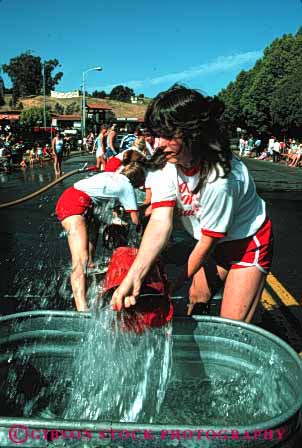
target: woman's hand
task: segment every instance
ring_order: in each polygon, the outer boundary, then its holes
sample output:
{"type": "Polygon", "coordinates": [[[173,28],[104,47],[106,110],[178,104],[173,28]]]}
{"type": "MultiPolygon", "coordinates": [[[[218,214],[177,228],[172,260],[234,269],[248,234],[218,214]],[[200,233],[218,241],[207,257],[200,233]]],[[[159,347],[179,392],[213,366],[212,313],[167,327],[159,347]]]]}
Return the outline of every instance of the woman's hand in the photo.
{"type": "Polygon", "coordinates": [[[135,304],[140,292],[142,283],[149,270],[162,250],[168,242],[172,230],[173,208],[171,207],[163,207],[161,208],[156,208],[152,214],[143,236],[139,251],[134,262],[122,283],[114,293],[112,297],[111,304],[113,310],[119,311],[124,307],[129,307],[135,304]]]}
{"type": "Polygon", "coordinates": [[[141,285],[142,284],[141,280],[137,277],[137,278],[130,279],[126,278],[116,290],[113,295],[110,303],[113,310],[116,311],[121,311],[122,307],[128,308],[131,306],[135,305],[140,293],[141,285]]]}

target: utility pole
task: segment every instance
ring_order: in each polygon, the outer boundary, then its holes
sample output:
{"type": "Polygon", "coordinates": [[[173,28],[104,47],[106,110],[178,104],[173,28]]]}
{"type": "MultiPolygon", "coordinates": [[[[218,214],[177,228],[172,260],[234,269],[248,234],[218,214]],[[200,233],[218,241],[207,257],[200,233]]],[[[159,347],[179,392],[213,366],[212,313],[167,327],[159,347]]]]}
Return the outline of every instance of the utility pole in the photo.
{"type": "Polygon", "coordinates": [[[45,60],[43,63],[43,97],[43,119],[44,131],[46,128],[46,94],[45,77],[45,60]]]}

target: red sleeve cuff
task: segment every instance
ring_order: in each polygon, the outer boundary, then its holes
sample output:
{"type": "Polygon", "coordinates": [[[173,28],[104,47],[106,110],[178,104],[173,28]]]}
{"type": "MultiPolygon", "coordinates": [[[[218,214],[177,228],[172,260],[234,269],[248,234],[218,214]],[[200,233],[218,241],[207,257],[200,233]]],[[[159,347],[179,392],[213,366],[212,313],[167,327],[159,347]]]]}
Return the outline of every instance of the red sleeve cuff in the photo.
{"type": "Polygon", "coordinates": [[[202,229],[201,232],[203,235],[215,238],[222,238],[226,236],[226,233],[218,232],[213,231],[205,229],[202,229]]]}
{"type": "Polygon", "coordinates": [[[174,200],[170,201],[168,201],[156,202],[152,203],[152,209],[163,207],[175,207],[176,205],[176,201],[174,200]]]}

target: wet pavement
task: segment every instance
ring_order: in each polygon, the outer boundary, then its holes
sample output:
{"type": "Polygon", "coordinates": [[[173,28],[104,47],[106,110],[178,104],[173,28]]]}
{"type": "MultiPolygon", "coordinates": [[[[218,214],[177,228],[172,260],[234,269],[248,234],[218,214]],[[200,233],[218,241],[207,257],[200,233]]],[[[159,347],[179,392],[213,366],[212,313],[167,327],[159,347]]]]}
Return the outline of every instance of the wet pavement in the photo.
{"type": "MultiPolygon", "coordinates": [[[[69,280],[70,259],[66,240],[54,211],[56,201],[64,190],[87,174],[76,174],[62,181],[41,195],[14,207],[0,209],[0,315],[35,309],[49,309],[70,310],[74,309],[69,280]]],[[[302,214],[302,170],[260,161],[246,160],[247,165],[256,181],[258,192],[267,202],[269,213],[273,221],[275,240],[275,254],[272,268],[254,323],[274,333],[290,344],[297,353],[302,352],[302,331],[301,290],[301,264],[302,234],[301,230],[302,214]]],[[[20,170],[10,174],[0,173],[0,203],[9,202],[27,195],[47,185],[55,179],[52,165],[49,161],[43,168],[37,167],[20,170]]],[[[85,161],[94,164],[94,158],[90,155],[75,155],[63,163],[64,172],[68,172],[82,167],[85,161]]],[[[186,298],[175,300],[177,314],[186,313],[186,298]]],[[[219,301],[212,301],[211,312],[216,315],[219,311],[219,301]]],[[[100,281],[100,275],[90,279],[90,284],[100,281]]],[[[185,290],[181,290],[178,295],[185,297],[185,290]]],[[[102,257],[102,248],[99,246],[99,257],[102,257]]]]}
{"type": "MultiPolygon", "coordinates": [[[[0,209],[0,314],[32,309],[74,309],[68,277],[70,263],[67,243],[54,211],[56,202],[62,191],[87,174],[76,174],[59,183],[40,196],[13,207],[0,209]]],[[[301,274],[300,252],[302,248],[302,233],[299,226],[302,221],[302,170],[252,159],[244,160],[256,182],[259,193],[267,202],[269,213],[273,221],[275,238],[275,252],[272,273],[269,277],[259,311],[255,318],[255,322],[280,336],[289,343],[298,353],[302,352],[302,337],[301,286],[300,282],[301,274]]],[[[51,162],[47,162],[43,167],[27,168],[10,174],[0,173],[0,203],[8,202],[27,195],[47,185],[55,179],[51,162]]],[[[92,155],[73,154],[63,165],[64,172],[68,172],[82,167],[86,161],[90,164],[95,163],[92,155]]],[[[185,311],[186,300],[175,301],[180,314],[185,311]]],[[[99,256],[102,257],[102,248],[99,246],[99,256]]]]}

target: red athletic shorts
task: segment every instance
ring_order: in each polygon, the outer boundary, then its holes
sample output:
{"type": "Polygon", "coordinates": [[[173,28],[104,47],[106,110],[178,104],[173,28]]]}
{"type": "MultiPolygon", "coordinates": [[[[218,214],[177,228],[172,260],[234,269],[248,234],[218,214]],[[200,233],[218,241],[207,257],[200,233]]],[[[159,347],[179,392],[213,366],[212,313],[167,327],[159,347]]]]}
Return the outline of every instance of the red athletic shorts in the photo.
{"type": "Polygon", "coordinates": [[[256,266],[261,271],[265,273],[269,272],[271,265],[273,253],[273,240],[272,225],[270,219],[267,218],[255,235],[244,239],[229,241],[217,245],[213,254],[215,260],[217,264],[228,269],[236,269],[256,266]]]}
{"type": "Polygon", "coordinates": [[[75,187],[70,187],[63,192],[58,201],[56,207],[56,212],[59,220],[62,221],[66,218],[70,216],[77,215],[84,215],[88,210],[92,208],[92,200],[90,196],[83,192],[74,188],[75,187]]]}

